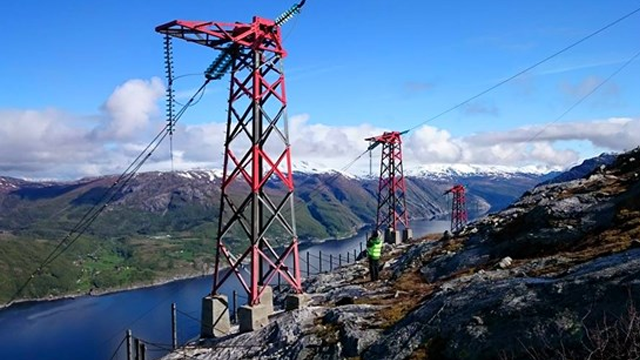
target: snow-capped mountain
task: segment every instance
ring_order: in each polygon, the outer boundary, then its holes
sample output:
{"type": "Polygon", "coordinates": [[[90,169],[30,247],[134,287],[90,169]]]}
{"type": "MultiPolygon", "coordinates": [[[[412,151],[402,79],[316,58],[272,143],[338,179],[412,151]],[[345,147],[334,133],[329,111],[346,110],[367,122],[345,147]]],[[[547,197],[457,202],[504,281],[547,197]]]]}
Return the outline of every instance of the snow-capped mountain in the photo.
{"type": "Polygon", "coordinates": [[[334,174],[338,173],[348,178],[355,179],[361,177],[357,175],[347,171],[338,170],[318,163],[314,164],[310,163],[306,161],[300,161],[296,162],[292,162],[293,173],[301,173],[310,175],[317,174],[334,174]]]}
{"type": "Polygon", "coordinates": [[[185,170],[172,172],[176,175],[183,178],[191,180],[207,180],[212,182],[223,177],[223,170],[217,169],[194,169],[190,170],[185,170]]]}
{"type": "MultiPolygon", "coordinates": [[[[563,170],[560,168],[554,168],[543,166],[530,165],[521,167],[494,165],[464,164],[429,164],[414,166],[405,164],[404,171],[404,175],[408,177],[424,178],[438,180],[449,180],[458,178],[479,177],[498,177],[507,179],[516,176],[534,176],[538,177],[556,173],[563,170]]],[[[355,170],[344,171],[318,164],[314,164],[304,161],[292,163],[294,172],[310,174],[340,173],[347,177],[364,179],[377,178],[377,171],[371,176],[366,172],[355,170]]],[[[374,170],[378,170],[377,166],[374,170]]]]}
{"type": "Polygon", "coordinates": [[[497,177],[510,178],[514,176],[530,175],[539,176],[561,171],[561,168],[552,168],[532,165],[521,167],[494,165],[462,164],[428,164],[415,167],[404,168],[405,176],[421,177],[441,179],[464,177],[474,177],[478,176],[489,177],[497,177]]]}

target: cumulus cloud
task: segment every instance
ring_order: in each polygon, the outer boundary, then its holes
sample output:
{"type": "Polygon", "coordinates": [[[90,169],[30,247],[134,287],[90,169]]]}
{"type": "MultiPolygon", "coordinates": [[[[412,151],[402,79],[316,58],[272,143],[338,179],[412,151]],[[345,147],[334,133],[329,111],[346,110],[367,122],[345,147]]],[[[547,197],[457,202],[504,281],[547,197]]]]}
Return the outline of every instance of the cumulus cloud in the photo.
{"type": "MultiPolygon", "coordinates": [[[[116,88],[99,113],[93,116],[82,117],[54,109],[34,110],[0,110],[0,175],[33,178],[75,179],[84,176],[119,173],[139,154],[164,123],[159,108],[164,89],[158,79],[129,81],[116,88]]],[[[445,129],[425,125],[404,136],[404,150],[405,166],[433,163],[455,163],[505,165],[528,165],[567,166],[585,155],[561,146],[567,141],[587,141],[594,149],[616,151],[636,147],[640,142],[640,119],[626,118],[611,118],[600,120],[521,127],[505,131],[487,132],[457,137],[445,129]]],[[[368,124],[353,126],[333,126],[311,122],[309,115],[291,116],[289,132],[294,163],[303,161],[332,168],[341,169],[356,157],[362,155],[368,145],[364,139],[390,130],[368,124]]],[[[174,165],[176,169],[207,168],[222,168],[226,124],[218,122],[197,125],[179,124],[174,135],[174,165]]],[[[168,144],[163,144],[142,170],[169,170],[171,166],[168,144]]],[[[363,155],[349,170],[363,173],[368,170],[367,156],[363,155]]],[[[270,150],[281,150],[283,145],[275,133],[272,142],[265,146],[270,150]]],[[[236,140],[234,150],[243,153],[241,148],[247,149],[248,140],[236,140]]],[[[379,151],[374,153],[377,162],[379,151]]]]}
{"type": "Polygon", "coordinates": [[[137,79],[128,81],[122,85],[117,87],[104,104],[103,109],[106,114],[107,121],[103,129],[98,129],[99,136],[114,139],[129,139],[135,137],[138,132],[147,128],[152,117],[158,115],[157,101],[164,95],[165,89],[162,82],[159,78],[155,77],[150,80],[143,80],[137,79]]]}
{"type": "Polygon", "coordinates": [[[445,163],[457,163],[520,166],[526,164],[533,164],[553,167],[564,166],[576,161],[580,156],[577,152],[556,149],[550,143],[542,142],[532,142],[530,137],[523,141],[506,141],[502,142],[478,141],[478,136],[454,138],[445,130],[424,126],[410,135],[406,143],[405,153],[410,155],[407,159],[408,164],[445,163]]]}
{"type": "Polygon", "coordinates": [[[452,163],[457,162],[463,157],[464,145],[459,139],[453,139],[450,134],[445,130],[429,126],[422,126],[409,135],[405,142],[405,153],[418,162],[423,163],[435,162],[440,163],[452,163]]]}
{"type": "Polygon", "coordinates": [[[24,174],[37,173],[44,167],[59,167],[63,169],[68,166],[87,162],[92,158],[99,155],[100,151],[93,146],[87,137],[86,131],[79,127],[74,117],[70,115],[54,109],[48,109],[41,111],[4,110],[0,111],[0,172],[5,174],[10,173],[24,174]]]}
{"type": "Polygon", "coordinates": [[[549,125],[529,126],[501,132],[488,132],[467,137],[468,142],[482,146],[499,143],[527,143],[534,140],[538,142],[550,142],[574,140],[581,140],[586,141],[597,147],[612,150],[620,150],[634,148],[640,144],[640,119],[622,118],[610,118],[610,119],[585,122],[557,123],[549,125]]]}
{"type": "Polygon", "coordinates": [[[153,120],[159,121],[157,101],[164,91],[162,83],[157,77],[150,80],[130,80],[115,89],[104,105],[102,113],[94,116],[81,117],[55,109],[33,110],[0,110],[0,175],[16,176],[30,178],[69,178],[117,172],[128,165],[130,149],[138,144],[149,141],[148,131],[153,120]]]}

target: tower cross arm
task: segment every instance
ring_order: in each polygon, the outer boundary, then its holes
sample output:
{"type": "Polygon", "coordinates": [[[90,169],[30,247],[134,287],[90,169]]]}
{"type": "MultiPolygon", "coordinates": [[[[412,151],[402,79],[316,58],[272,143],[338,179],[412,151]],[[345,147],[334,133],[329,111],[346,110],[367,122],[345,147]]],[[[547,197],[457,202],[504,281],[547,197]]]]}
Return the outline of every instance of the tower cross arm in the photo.
{"type": "Polygon", "coordinates": [[[229,23],[209,21],[198,21],[176,20],[166,23],[155,28],[156,32],[168,35],[215,49],[224,49],[230,42],[243,47],[272,52],[284,57],[287,54],[282,45],[280,28],[271,20],[258,17],[254,17],[252,23],[229,23]]]}

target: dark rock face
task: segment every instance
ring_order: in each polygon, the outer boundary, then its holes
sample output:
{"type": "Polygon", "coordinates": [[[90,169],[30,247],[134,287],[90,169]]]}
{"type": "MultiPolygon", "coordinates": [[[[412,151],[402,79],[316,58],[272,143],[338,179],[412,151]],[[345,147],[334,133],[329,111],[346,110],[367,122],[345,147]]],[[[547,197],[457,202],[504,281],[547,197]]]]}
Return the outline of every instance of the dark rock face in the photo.
{"type": "Polygon", "coordinates": [[[640,299],[640,250],[631,250],[610,256],[571,269],[567,275],[559,277],[527,278],[515,278],[505,271],[501,274],[478,274],[449,283],[445,290],[440,291],[399,322],[364,353],[363,359],[404,359],[433,339],[440,339],[438,359],[497,359],[502,353],[521,358],[526,357],[525,347],[541,345],[543,340],[557,342],[556,334],[560,333],[566,343],[570,334],[581,331],[584,322],[595,322],[604,313],[619,315],[630,299],[640,299]]]}
{"type": "Polygon", "coordinates": [[[611,165],[616,159],[618,155],[603,153],[597,157],[585,160],[581,164],[574,167],[565,172],[564,172],[549,180],[542,182],[541,185],[546,184],[552,184],[566,182],[582,178],[593,172],[603,166],[605,167],[611,165]]]}

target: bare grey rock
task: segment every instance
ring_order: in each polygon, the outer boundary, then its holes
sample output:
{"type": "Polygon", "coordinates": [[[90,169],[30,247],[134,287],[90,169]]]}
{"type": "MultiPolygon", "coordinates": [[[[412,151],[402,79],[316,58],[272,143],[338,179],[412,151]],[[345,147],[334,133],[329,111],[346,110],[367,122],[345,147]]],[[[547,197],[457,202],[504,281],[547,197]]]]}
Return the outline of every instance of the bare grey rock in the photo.
{"type": "Polygon", "coordinates": [[[439,358],[497,359],[500,351],[505,350],[524,356],[524,346],[541,340],[538,336],[541,331],[557,331],[558,327],[566,329],[582,326],[577,320],[590,313],[595,320],[604,312],[620,313],[629,299],[629,291],[640,299],[640,250],[635,249],[627,252],[606,257],[576,268],[564,277],[555,279],[537,278],[504,279],[499,281],[487,281],[477,278],[466,286],[447,292],[440,292],[427,301],[388,331],[364,353],[362,359],[405,359],[429,339],[438,338],[444,345],[439,358]],[[482,323],[478,322],[475,317],[482,318],[482,323]]]}
{"type": "Polygon", "coordinates": [[[347,266],[335,273],[318,275],[305,284],[314,300],[314,307],[306,312],[279,315],[267,328],[255,333],[253,338],[243,338],[244,334],[218,340],[219,348],[254,341],[269,344],[260,350],[235,350],[224,357],[212,357],[201,348],[193,354],[199,359],[238,358],[291,359],[340,359],[350,357],[365,359],[404,359],[423,356],[433,359],[455,359],[478,360],[498,359],[505,353],[515,359],[529,358],[528,349],[540,346],[584,346],[586,329],[595,327],[605,316],[618,318],[630,302],[640,302],[640,246],[636,239],[640,192],[640,185],[634,175],[638,171],[636,163],[626,156],[607,167],[606,174],[594,173],[582,179],[541,186],[530,191],[508,209],[488,216],[469,226],[462,234],[434,241],[397,246],[384,250],[391,258],[380,282],[366,282],[366,260],[347,266]],[[333,306],[343,298],[353,299],[339,306],[333,306]]]}
{"type": "Polygon", "coordinates": [[[498,265],[501,269],[505,269],[511,266],[513,260],[511,257],[507,256],[500,260],[500,261],[498,264],[498,265]]]}

